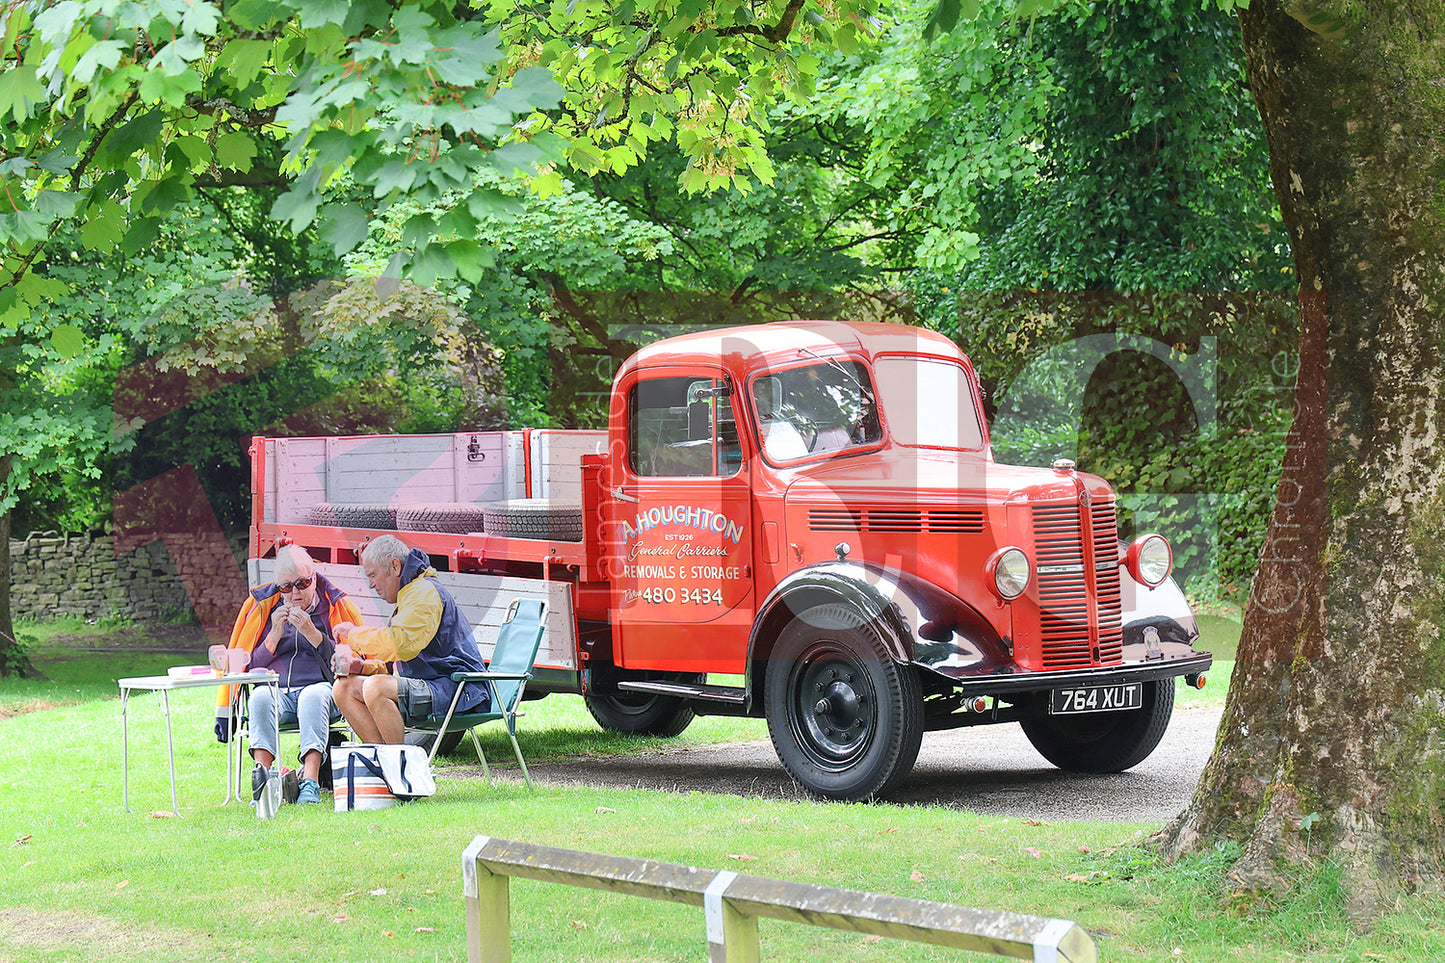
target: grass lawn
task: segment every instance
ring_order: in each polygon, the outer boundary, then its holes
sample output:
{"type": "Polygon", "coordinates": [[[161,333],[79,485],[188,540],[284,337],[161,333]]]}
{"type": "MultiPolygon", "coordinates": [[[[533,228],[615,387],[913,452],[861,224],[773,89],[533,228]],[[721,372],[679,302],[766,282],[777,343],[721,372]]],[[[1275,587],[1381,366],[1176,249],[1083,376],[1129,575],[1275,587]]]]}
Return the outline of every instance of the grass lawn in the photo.
{"type": "MultiPolygon", "coordinates": [[[[438,795],[420,803],[381,812],[335,813],[328,807],[284,807],[273,821],[258,820],[246,804],[222,805],[225,751],[210,735],[211,692],[172,693],[181,819],[169,814],[163,724],[154,698],[138,692],[131,701],[131,813],[121,808],[119,704],[114,679],[200,659],[109,650],[61,661],[58,653],[78,646],[77,633],[25,628],[54,683],[0,681],[0,961],[103,960],[182,961],[464,960],[460,854],[476,834],[1076,920],[1094,933],[1105,961],[1368,960],[1445,958],[1445,900],[1409,898],[1366,937],[1345,925],[1328,872],[1301,880],[1298,894],[1268,913],[1232,914],[1219,881],[1228,850],[1169,867],[1135,845],[1157,824],[1057,823],[980,816],[941,808],[795,802],[712,795],[523,786],[506,766],[496,788],[463,773],[461,755],[438,772],[438,795]]],[[[702,913],[687,907],[528,881],[512,882],[513,952],[517,961],[694,961],[706,956],[702,913]]],[[[997,959],[763,920],[760,926],[765,959],[862,961],[997,959]]],[[[600,734],[575,697],[552,697],[530,706],[523,737],[528,759],[590,751],[625,751],[639,744],[600,734]]],[[[766,737],[758,721],[702,719],[682,736],[693,743],[766,737]]],[[[1228,672],[1220,666],[1209,689],[1188,698],[1221,700],[1228,672]]],[[[493,732],[485,742],[490,760],[510,759],[503,737],[493,732]]],[[[1230,656],[1229,622],[1205,627],[1230,656]]]]}

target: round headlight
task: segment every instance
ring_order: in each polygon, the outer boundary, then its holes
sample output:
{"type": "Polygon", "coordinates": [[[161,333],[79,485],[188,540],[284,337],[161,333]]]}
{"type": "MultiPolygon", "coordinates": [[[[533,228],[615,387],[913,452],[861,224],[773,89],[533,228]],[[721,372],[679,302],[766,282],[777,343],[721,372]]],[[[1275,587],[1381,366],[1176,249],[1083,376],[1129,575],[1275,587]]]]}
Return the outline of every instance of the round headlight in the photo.
{"type": "Polygon", "coordinates": [[[995,552],[990,558],[987,564],[987,572],[999,597],[1005,600],[1012,600],[1021,595],[1028,586],[1031,574],[1028,559],[1022,550],[1014,547],[1008,547],[995,552]]]}
{"type": "Polygon", "coordinates": [[[1126,558],[1126,564],[1130,574],[1136,581],[1153,588],[1163,583],[1172,572],[1172,550],[1165,538],[1157,534],[1147,534],[1135,539],[1130,545],[1126,558]]]}

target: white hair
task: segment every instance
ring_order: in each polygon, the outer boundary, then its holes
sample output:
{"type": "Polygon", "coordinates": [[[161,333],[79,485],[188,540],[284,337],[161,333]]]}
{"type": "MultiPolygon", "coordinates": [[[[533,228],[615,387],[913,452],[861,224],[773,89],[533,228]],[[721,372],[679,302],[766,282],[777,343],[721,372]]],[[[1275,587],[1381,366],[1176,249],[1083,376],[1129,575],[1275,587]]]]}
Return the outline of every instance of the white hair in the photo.
{"type": "Polygon", "coordinates": [[[397,536],[389,534],[384,534],[376,538],[367,544],[361,554],[361,560],[363,564],[368,562],[388,568],[391,560],[397,560],[404,563],[412,550],[397,536]]]}
{"type": "Polygon", "coordinates": [[[280,547],[277,552],[277,562],[275,572],[275,581],[287,581],[286,576],[305,578],[310,577],[315,573],[315,562],[303,548],[294,544],[288,544],[280,547]]]}

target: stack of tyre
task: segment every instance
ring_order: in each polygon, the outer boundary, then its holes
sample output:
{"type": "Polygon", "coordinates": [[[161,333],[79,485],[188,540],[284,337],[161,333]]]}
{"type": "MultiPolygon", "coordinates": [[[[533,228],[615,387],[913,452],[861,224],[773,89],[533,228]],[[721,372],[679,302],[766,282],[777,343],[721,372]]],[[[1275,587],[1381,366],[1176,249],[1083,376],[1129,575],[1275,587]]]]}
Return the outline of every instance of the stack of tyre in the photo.
{"type": "Polygon", "coordinates": [[[583,533],[582,510],[580,504],[546,499],[513,499],[505,501],[479,504],[456,502],[390,505],[382,503],[343,503],[323,502],[310,507],[307,519],[309,524],[347,528],[467,534],[485,533],[520,538],[581,542],[583,533]]]}

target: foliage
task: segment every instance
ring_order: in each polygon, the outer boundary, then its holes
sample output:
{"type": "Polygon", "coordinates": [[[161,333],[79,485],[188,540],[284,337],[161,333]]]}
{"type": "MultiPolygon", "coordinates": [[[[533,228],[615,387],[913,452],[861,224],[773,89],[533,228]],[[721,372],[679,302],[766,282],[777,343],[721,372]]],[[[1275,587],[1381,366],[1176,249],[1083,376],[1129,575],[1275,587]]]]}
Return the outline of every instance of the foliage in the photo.
{"type": "MultiPolygon", "coordinates": [[[[0,215],[0,448],[14,459],[0,498],[0,510],[9,510],[38,476],[66,471],[94,478],[109,431],[109,415],[90,393],[63,385],[67,367],[86,355],[111,356],[113,333],[50,317],[49,306],[67,294],[66,269],[89,252],[136,257],[150,253],[170,214],[193,203],[199,193],[229,183],[291,184],[268,212],[299,231],[319,220],[324,239],[342,250],[365,234],[365,212],[351,202],[324,204],[320,191],[342,168],[381,205],[403,194],[424,198],[454,188],[469,166],[489,165],[510,171],[549,155],[535,144],[496,145],[518,115],[555,102],[557,88],[543,70],[520,70],[498,89],[495,69],[502,59],[494,34],[482,23],[457,19],[447,4],[418,2],[394,10],[384,5],[253,0],[222,11],[208,2],[139,4],[112,0],[67,0],[44,6],[13,4],[4,8],[0,79],[0,181],[5,198],[0,215]]],[[[469,271],[478,258],[475,242],[433,243],[437,225],[415,220],[397,265],[410,261],[420,272],[469,271]]],[[[232,311],[241,287],[212,291],[215,306],[232,311]]],[[[489,195],[473,195],[457,220],[471,207],[487,208],[489,195]]],[[[156,341],[166,341],[166,318],[157,318],[156,341]]]]}
{"type": "MultiPolygon", "coordinates": [[[[1236,18],[1197,4],[1128,0],[1107,5],[1065,4],[1059,12],[1028,27],[1021,53],[1044,73],[1047,102],[1030,144],[1037,176],[1008,179],[981,199],[979,232],[991,237],[978,259],[961,270],[954,281],[961,288],[994,289],[1018,286],[1064,290],[1283,290],[1291,288],[1289,244],[1268,177],[1267,147],[1245,76],[1236,18]]],[[[1023,90],[995,89],[992,94],[1007,103],[1040,89],[1033,83],[1023,90]]]]}
{"type": "Polygon", "coordinates": [[[1181,580],[1202,579],[1201,592],[1245,591],[1259,556],[1292,410],[1294,306],[1287,296],[1267,294],[1208,295],[1155,293],[1150,295],[975,292],[959,305],[959,337],[978,365],[988,396],[995,456],[1004,461],[1043,465],[1063,456],[1108,479],[1122,495],[1123,532],[1159,530],[1171,539],[1181,580]]]}
{"type": "MultiPolygon", "coordinates": [[[[500,0],[488,0],[486,14],[500,25],[512,69],[541,64],[559,79],[565,91],[559,111],[534,114],[527,125],[556,132],[566,140],[566,162],[579,174],[623,173],[661,142],[673,142],[688,159],[679,179],[686,192],[733,187],[740,190],[771,182],[776,171],[768,147],[773,127],[769,110],[774,101],[811,95],[823,50],[856,51],[875,29],[871,0],[831,0],[825,4],[793,0],[724,0],[678,3],[673,0],[554,2],[522,6],[500,0]]],[[[561,176],[553,176],[552,187],[561,188],[561,176]]]]}

